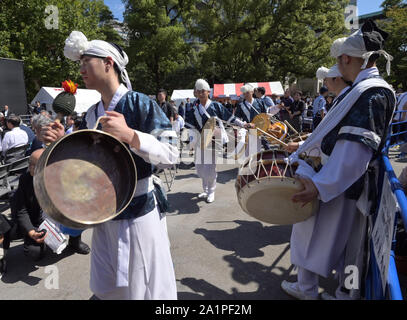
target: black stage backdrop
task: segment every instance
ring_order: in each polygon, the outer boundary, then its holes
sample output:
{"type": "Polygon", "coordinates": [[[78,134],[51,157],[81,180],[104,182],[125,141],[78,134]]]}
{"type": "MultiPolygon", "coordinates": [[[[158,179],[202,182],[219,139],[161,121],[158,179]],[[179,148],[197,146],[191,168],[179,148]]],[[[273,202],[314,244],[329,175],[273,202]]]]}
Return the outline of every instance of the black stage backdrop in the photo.
{"type": "Polygon", "coordinates": [[[3,112],[5,104],[9,106],[9,114],[13,113],[17,115],[27,114],[27,105],[26,90],[25,86],[24,77],[23,61],[19,60],[0,58],[0,111],[3,112]]]}

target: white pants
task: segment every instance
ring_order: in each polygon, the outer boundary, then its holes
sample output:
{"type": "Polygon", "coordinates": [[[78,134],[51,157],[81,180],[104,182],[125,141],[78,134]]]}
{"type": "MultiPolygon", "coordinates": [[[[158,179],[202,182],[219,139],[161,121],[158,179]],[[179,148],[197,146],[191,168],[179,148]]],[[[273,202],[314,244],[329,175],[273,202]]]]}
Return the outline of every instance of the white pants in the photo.
{"type": "Polygon", "coordinates": [[[217,175],[216,168],[216,159],[215,154],[213,150],[202,150],[201,148],[197,147],[195,154],[195,165],[197,172],[198,176],[202,179],[203,190],[207,193],[211,193],[215,192],[217,175]]]}
{"type": "Polygon", "coordinates": [[[139,218],[127,220],[110,221],[94,228],[92,239],[90,286],[92,291],[98,299],[121,300],[172,300],[177,299],[177,293],[174,269],[172,261],[165,217],[161,219],[157,207],[153,211],[139,218]],[[119,259],[128,259],[128,286],[117,287],[119,259]],[[129,234],[129,240],[124,249],[119,244],[120,233],[123,228],[128,228],[129,234]]]}

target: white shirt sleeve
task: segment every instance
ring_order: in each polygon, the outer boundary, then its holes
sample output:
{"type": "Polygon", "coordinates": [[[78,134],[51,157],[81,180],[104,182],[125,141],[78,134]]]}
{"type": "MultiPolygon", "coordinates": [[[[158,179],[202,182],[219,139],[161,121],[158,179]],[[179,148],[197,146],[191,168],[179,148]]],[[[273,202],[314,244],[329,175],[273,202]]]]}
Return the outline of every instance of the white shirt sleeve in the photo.
{"type": "Polygon", "coordinates": [[[245,125],[247,123],[237,118],[235,118],[234,123],[235,124],[238,126],[243,128],[245,125]]]}
{"type": "MultiPolygon", "coordinates": [[[[133,152],[145,160],[145,161],[154,165],[161,169],[172,167],[178,161],[179,153],[177,146],[173,145],[168,142],[162,142],[157,139],[154,135],[145,133],[135,130],[138,135],[140,142],[140,150],[131,149],[133,152]]],[[[169,131],[174,133],[174,137],[176,140],[176,135],[174,131],[169,131]]]]}
{"type": "Polygon", "coordinates": [[[277,106],[272,106],[268,108],[267,113],[273,115],[277,114],[280,110],[277,106]]]}
{"type": "Polygon", "coordinates": [[[319,192],[320,199],[324,202],[327,202],[339,196],[355,183],[366,171],[373,154],[373,151],[369,148],[361,143],[347,140],[339,140],[336,144],[331,155],[326,163],[322,168],[312,179],[319,192]]]}
{"type": "Polygon", "coordinates": [[[8,149],[9,142],[10,136],[7,131],[7,133],[4,136],[4,138],[1,144],[2,155],[3,154],[4,156],[5,154],[8,149]]]}

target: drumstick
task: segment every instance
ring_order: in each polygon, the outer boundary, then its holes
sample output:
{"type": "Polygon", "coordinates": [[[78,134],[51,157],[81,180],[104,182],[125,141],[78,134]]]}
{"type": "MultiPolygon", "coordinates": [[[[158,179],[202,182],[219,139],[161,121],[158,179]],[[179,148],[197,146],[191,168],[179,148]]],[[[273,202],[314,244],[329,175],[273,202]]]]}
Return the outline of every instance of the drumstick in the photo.
{"type": "Polygon", "coordinates": [[[277,138],[272,135],[271,135],[264,131],[258,128],[256,129],[258,130],[265,135],[269,137],[273,140],[286,147],[288,146],[287,144],[277,138]]]}
{"type": "Polygon", "coordinates": [[[284,122],[295,134],[299,134],[299,133],[296,129],[292,127],[290,123],[286,120],[284,122]]]}

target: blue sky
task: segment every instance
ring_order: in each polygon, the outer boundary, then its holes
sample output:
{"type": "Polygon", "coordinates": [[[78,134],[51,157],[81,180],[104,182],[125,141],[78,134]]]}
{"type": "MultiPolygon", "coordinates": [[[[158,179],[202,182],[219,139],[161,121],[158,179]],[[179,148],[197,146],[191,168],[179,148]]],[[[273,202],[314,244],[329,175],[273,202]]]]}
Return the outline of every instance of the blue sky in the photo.
{"type": "Polygon", "coordinates": [[[367,14],[370,13],[378,11],[379,11],[383,8],[380,7],[383,2],[383,0],[359,0],[357,1],[358,5],[358,11],[359,15],[367,14]]]}
{"type": "MultiPolygon", "coordinates": [[[[384,0],[358,0],[358,7],[359,15],[361,15],[374,12],[381,10],[380,6],[383,1],[384,0]]],[[[113,14],[115,18],[121,21],[123,21],[123,16],[122,14],[124,10],[124,6],[122,1],[120,0],[104,0],[105,4],[109,7],[113,14]]]]}
{"type": "Polygon", "coordinates": [[[104,0],[104,3],[109,7],[113,14],[115,18],[121,21],[123,21],[123,13],[125,9],[123,2],[120,0],[104,0]]]}

